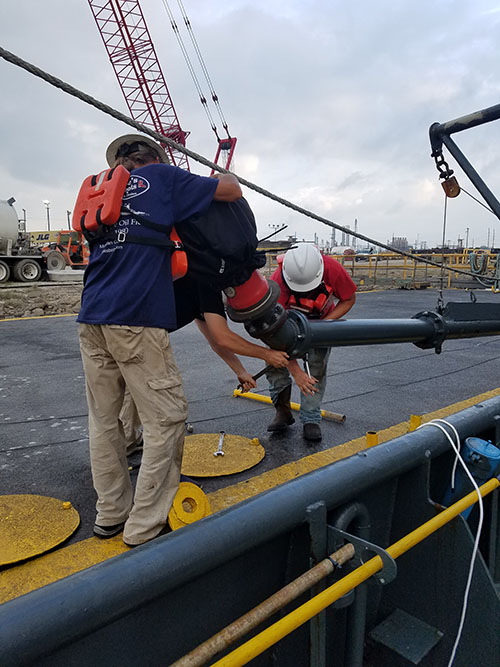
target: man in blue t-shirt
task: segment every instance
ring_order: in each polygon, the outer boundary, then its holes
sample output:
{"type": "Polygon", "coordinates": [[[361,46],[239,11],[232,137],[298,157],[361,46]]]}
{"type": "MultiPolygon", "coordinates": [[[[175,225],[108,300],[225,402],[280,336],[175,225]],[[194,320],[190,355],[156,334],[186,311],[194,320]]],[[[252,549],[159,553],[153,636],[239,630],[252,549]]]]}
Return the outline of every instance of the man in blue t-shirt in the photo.
{"type": "Polygon", "coordinates": [[[98,498],[94,535],[103,538],[112,537],[122,531],[125,544],[136,546],[156,537],[164,528],[179,482],[187,405],[180,376],[171,350],[168,331],[176,328],[170,251],[160,245],[150,245],[149,240],[165,240],[165,232],[141,224],[140,217],[163,226],[168,234],[173,222],[204,213],[213,200],[231,202],[242,196],[238,180],[231,174],[202,177],[170,165],[164,150],[147,136],[125,135],[113,141],[107,149],[106,158],[111,167],[121,164],[132,173],[123,199],[124,213],[103,239],[94,241],[85,275],[81,309],[78,317],[80,346],[86,379],[86,389],[89,413],[89,434],[92,476],[98,498]],[[144,454],[134,494],[128,470],[122,430],[118,419],[126,384],[138,410],[144,430],[144,454]],[[139,242],[123,242],[130,232],[139,242]]]}

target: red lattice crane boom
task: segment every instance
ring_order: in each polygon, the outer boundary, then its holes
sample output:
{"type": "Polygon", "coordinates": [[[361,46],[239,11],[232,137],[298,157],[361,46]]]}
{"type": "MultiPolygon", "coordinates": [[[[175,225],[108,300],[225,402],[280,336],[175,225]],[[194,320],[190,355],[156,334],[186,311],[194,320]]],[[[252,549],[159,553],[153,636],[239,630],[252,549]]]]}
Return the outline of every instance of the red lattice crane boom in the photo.
{"type": "MultiPolygon", "coordinates": [[[[176,113],[138,0],[88,0],[91,9],[132,118],[184,146],[189,133],[182,130],[176,113]]],[[[174,164],[189,170],[187,155],[166,146],[174,164]]]]}
{"type": "MultiPolygon", "coordinates": [[[[182,130],[176,113],[138,0],[87,0],[92,12],[131,115],[135,120],[184,146],[189,133],[182,130]]],[[[220,138],[194,70],[167,2],[163,0],[173,28],[200,96],[200,101],[204,107],[218,142],[218,147],[214,163],[218,164],[219,158],[224,157],[225,168],[229,169],[233,156],[237,139],[231,136],[219,103],[218,97],[213,87],[190,23],[182,3],[178,0],[186,27],[190,34],[193,45],[210,88],[211,98],[220,116],[227,138],[220,138]]],[[[172,163],[189,170],[188,157],[179,151],[163,145],[170,155],[172,163]]]]}

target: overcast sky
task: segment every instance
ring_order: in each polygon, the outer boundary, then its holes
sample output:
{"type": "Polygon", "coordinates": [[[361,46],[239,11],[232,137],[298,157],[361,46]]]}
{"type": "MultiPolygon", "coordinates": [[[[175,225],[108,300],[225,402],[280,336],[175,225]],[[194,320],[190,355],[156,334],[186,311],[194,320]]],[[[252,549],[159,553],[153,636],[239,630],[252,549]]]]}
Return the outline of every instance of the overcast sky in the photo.
{"type": "MultiPolygon", "coordinates": [[[[377,0],[343,0],[225,0],[221,2],[183,0],[232,134],[238,138],[233,171],[252,182],[342,225],[358,226],[359,232],[386,242],[393,236],[406,236],[410,243],[426,241],[430,247],[442,243],[443,193],[430,152],[428,129],[433,122],[443,122],[500,103],[499,45],[500,7],[499,0],[377,0]]],[[[0,58],[2,149],[0,155],[0,200],[14,196],[19,217],[26,211],[29,230],[46,229],[46,210],[42,200],[50,200],[51,228],[65,228],[82,179],[105,168],[104,150],[113,137],[130,132],[130,128],[0,58]]],[[[86,0],[20,0],[2,6],[0,46],[126,114],[126,105],[86,0]]],[[[141,4],[182,128],[190,133],[187,147],[213,160],[217,146],[161,0],[142,0],[141,4]]],[[[500,197],[499,121],[455,135],[455,139],[494,192],[500,197]]],[[[496,232],[496,245],[500,244],[497,219],[464,194],[449,202],[446,236],[453,243],[469,229],[469,241],[484,245],[496,232]]],[[[306,239],[330,239],[331,229],[251,192],[245,192],[257,216],[260,236],[268,235],[276,224],[289,224],[287,232],[306,239]]],[[[458,180],[468,192],[478,195],[458,167],[458,180]]],[[[181,30],[183,26],[176,0],[168,0],[181,30]]],[[[209,169],[191,161],[191,170],[208,176],[209,169]]],[[[181,31],[189,49],[189,36],[181,31]]]]}

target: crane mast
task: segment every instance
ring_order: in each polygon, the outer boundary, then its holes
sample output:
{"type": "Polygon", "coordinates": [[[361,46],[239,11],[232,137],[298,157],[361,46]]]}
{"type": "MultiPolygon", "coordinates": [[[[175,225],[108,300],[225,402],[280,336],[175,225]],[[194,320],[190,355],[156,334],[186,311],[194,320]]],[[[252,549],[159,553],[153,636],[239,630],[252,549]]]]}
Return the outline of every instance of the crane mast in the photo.
{"type": "MultiPolygon", "coordinates": [[[[88,0],[92,12],[131,115],[137,121],[184,146],[189,133],[182,130],[171,98],[138,0],[88,0]]],[[[189,170],[188,160],[186,155],[165,145],[173,164],[189,170]]]]}

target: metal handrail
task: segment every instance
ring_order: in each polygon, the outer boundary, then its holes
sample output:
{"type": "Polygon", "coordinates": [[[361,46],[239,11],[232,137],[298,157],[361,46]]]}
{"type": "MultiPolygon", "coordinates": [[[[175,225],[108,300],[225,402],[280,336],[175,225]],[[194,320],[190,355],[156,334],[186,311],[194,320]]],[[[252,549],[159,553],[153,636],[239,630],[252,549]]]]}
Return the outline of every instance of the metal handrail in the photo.
{"type": "MultiPolygon", "coordinates": [[[[344,595],[352,590],[383,568],[383,561],[378,554],[352,572],[299,607],[215,663],[212,667],[236,667],[244,665],[318,614],[344,595]]],[[[478,500],[477,492],[473,491],[387,548],[387,553],[395,559],[402,555],[453,519],[478,500]]],[[[500,486],[500,478],[494,477],[479,488],[482,498],[500,486]]]]}

